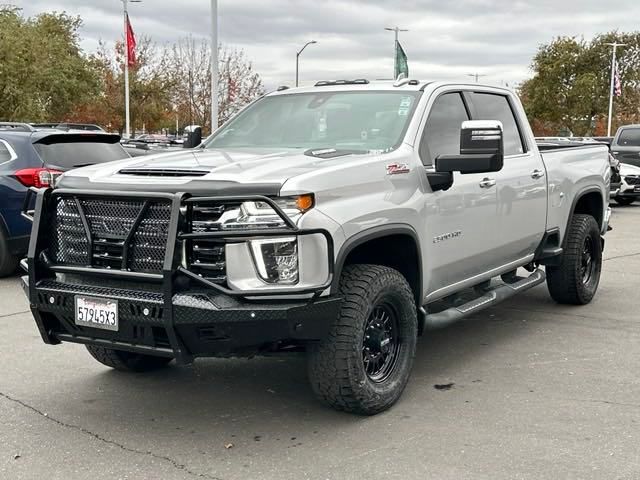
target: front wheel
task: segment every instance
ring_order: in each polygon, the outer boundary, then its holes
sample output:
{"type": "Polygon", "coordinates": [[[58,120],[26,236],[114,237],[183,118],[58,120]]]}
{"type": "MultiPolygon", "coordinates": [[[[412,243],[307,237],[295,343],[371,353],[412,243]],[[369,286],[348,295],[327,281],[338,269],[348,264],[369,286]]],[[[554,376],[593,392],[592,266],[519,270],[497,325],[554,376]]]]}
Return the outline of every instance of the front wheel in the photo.
{"type": "Polygon", "coordinates": [[[548,289],[551,296],[557,303],[566,304],[583,305],[588,303],[593,299],[599,284],[602,265],[602,245],[599,228],[595,219],[591,215],[575,214],[572,219],[567,235],[564,251],[562,255],[560,265],[556,266],[550,266],[546,268],[548,289]]]}
{"type": "Polygon", "coordinates": [[[614,198],[617,204],[621,205],[622,206],[627,206],[633,203],[636,199],[635,197],[626,197],[616,196],[614,198]]]}
{"type": "Polygon", "coordinates": [[[94,359],[106,366],[120,371],[139,372],[145,372],[159,369],[168,365],[172,358],[147,355],[112,349],[91,345],[85,345],[88,351],[94,359]]]}
{"type": "Polygon", "coordinates": [[[340,292],[344,299],[340,314],[333,322],[328,339],[310,348],[309,355],[309,374],[312,386],[317,396],[335,409],[364,415],[373,415],[388,409],[398,400],[408,382],[416,349],[417,335],[417,314],[414,296],[404,276],[394,269],[375,265],[353,265],[345,267],[340,280],[340,292]]]}

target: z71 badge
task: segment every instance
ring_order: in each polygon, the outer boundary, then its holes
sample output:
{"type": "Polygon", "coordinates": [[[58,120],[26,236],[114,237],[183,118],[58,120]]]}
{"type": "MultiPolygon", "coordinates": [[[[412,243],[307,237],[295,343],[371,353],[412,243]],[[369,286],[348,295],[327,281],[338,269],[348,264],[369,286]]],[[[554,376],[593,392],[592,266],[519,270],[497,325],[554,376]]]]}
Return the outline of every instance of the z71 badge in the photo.
{"type": "Polygon", "coordinates": [[[387,174],[388,175],[405,174],[410,172],[410,167],[405,163],[393,163],[386,166],[387,174]]]}

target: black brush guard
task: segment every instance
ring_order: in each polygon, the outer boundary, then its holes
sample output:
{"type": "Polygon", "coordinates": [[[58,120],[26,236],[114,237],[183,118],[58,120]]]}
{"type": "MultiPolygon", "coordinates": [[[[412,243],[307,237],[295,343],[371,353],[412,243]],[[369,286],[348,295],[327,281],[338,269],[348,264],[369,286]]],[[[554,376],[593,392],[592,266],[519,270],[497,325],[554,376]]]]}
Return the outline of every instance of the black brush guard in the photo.
{"type": "MultiPolygon", "coordinates": [[[[256,317],[256,313],[269,319],[294,317],[326,323],[339,312],[340,298],[319,298],[321,293],[331,286],[334,275],[334,246],[330,233],[322,229],[299,229],[272,198],[264,196],[232,196],[192,197],[186,193],[146,193],[115,191],[93,191],[58,189],[32,189],[28,192],[23,209],[23,216],[33,221],[32,231],[26,263],[28,274],[24,279],[24,285],[30,299],[31,309],[44,342],[54,344],[66,341],[95,345],[141,353],[174,357],[180,363],[190,363],[196,355],[208,355],[197,351],[195,356],[186,345],[176,323],[176,302],[179,304],[189,295],[176,291],[176,280],[181,276],[205,289],[229,300],[233,308],[216,310],[215,314],[229,321],[243,317],[256,317]],[[301,288],[237,291],[205,279],[181,265],[181,256],[175,253],[179,245],[197,240],[215,240],[225,244],[276,237],[322,235],[327,243],[328,279],[323,285],[301,288]],[[150,346],[79,334],[52,332],[47,328],[41,310],[56,314],[65,303],[58,295],[87,295],[102,296],[99,288],[87,286],[72,286],[55,282],[55,273],[85,275],[131,282],[148,282],[161,285],[161,293],[152,294],[122,290],[124,297],[136,297],[140,293],[155,312],[157,307],[167,341],[165,346],[150,346]],[[130,241],[151,201],[171,205],[165,254],[161,273],[149,273],[116,269],[98,268],[92,265],[92,233],[79,200],[96,200],[119,201],[135,200],[143,202],[142,212],[136,219],[126,240],[130,241]],[[260,229],[232,231],[191,232],[194,205],[240,203],[246,201],[257,201],[269,204],[286,226],[276,229],[260,229]],[[51,242],[45,231],[52,223],[57,198],[71,199],[76,202],[89,245],[86,266],[57,264],[46,254],[51,242]],[[293,301],[288,299],[274,303],[272,299],[287,295],[308,295],[309,299],[293,301]],[[266,304],[255,304],[258,297],[271,297],[266,304]]],[[[326,327],[310,333],[311,340],[319,340],[326,327]]],[[[198,322],[206,324],[206,315],[213,312],[197,312],[198,322]]],[[[260,340],[260,332],[250,332],[254,342],[260,340]]],[[[264,337],[275,341],[273,331],[264,332],[264,337]]],[[[128,305],[132,310],[139,299],[131,298],[128,305]]],[[[127,256],[129,247],[125,245],[123,256],[127,256]]],[[[267,321],[264,328],[274,330],[267,321]]],[[[296,323],[293,329],[297,329],[302,324],[296,323]]],[[[288,334],[280,328],[280,335],[288,334]]],[[[119,292],[117,288],[105,291],[119,292]]]]}

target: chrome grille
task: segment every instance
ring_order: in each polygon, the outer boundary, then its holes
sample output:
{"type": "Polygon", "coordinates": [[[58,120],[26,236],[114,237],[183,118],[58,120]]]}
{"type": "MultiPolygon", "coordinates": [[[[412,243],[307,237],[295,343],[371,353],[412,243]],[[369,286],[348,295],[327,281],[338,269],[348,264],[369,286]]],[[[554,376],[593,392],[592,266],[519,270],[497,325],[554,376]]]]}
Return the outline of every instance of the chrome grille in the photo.
{"type": "Polygon", "coordinates": [[[82,199],[58,197],[52,224],[53,235],[50,251],[53,260],[59,265],[90,266],[98,268],[118,269],[149,273],[160,273],[163,265],[171,213],[170,203],[134,199],[120,200],[82,199]],[[86,231],[86,227],[90,230],[91,243],[86,231]],[[83,213],[87,226],[83,224],[83,213]]]}

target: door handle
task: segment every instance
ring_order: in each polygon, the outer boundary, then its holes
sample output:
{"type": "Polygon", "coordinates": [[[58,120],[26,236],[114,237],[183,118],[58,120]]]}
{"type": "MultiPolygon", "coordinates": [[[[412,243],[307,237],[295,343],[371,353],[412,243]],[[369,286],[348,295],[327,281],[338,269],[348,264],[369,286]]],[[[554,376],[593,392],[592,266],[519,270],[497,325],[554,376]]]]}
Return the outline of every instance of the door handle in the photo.
{"type": "Polygon", "coordinates": [[[539,179],[545,176],[545,172],[537,169],[532,172],[531,177],[533,179],[539,179]]]}
{"type": "Polygon", "coordinates": [[[485,178],[483,180],[479,182],[479,186],[482,188],[488,188],[492,187],[496,185],[496,181],[495,179],[485,178]]]}

